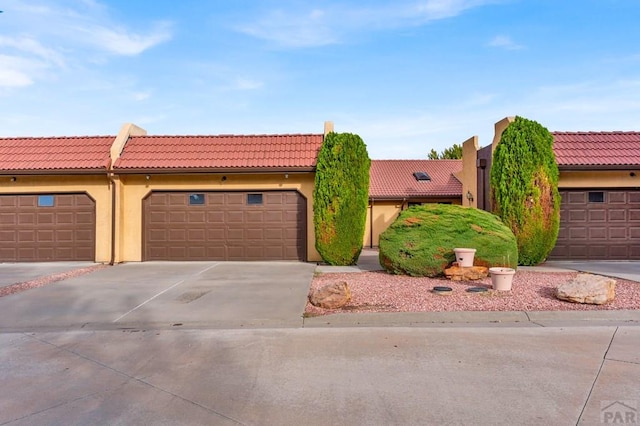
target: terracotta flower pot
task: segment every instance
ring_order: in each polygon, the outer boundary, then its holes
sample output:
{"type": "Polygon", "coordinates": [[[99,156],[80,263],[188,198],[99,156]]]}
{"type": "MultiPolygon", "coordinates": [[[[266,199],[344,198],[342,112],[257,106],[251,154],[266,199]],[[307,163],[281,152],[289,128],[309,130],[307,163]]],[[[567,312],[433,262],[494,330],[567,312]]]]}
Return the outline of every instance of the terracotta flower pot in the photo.
{"type": "Polygon", "coordinates": [[[516,271],[514,269],[505,267],[494,267],[489,269],[491,277],[493,289],[500,291],[510,291],[512,288],[513,275],[514,276],[516,271]]]}

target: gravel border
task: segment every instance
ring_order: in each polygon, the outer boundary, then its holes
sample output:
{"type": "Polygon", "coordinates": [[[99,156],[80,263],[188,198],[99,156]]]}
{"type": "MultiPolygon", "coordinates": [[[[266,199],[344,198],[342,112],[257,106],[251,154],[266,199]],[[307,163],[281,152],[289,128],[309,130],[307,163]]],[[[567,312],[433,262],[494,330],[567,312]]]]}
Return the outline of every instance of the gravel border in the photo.
{"type": "Polygon", "coordinates": [[[0,288],[0,297],[10,295],[31,289],[41,287],[62,280],[87,274],[111,266],[107,264],[98,264],[83,268],[76,269],[61,273],[40,277],[36,279],[14,284],[0,288]]]}
{"type": "Polygon", "coordinates": [[[604,305],[579,304],[560,300],[555,297],[555,289],[560,285],[576,277],[579,272],[547,272],[517,271],[514,277],[512,290],[508,292],[494,291],[491,285],[491,278],[474,281],[452,281],[445,279],[440,279],[394,275],[382,271],[354,273],[323,273],[315,275],[309,292],[335,282],[347,282],[351,291],[352,297],[350,303],[340,309],[330,310],[313,306],[307,301],[305,315],[314,316],[337,313],[388,312],[436,312],[459,311],[559,311],[636,310],[640,309],[640,283],[616,278],[616,296],[614,300],[604,305]],[[432,291],[435,286],[445,286],[453,288],[451,294],[437,294],[432,291]],[[480,293],[472,293],[465,291],[472,287],[486,287],[488,291],[480,293]]]}

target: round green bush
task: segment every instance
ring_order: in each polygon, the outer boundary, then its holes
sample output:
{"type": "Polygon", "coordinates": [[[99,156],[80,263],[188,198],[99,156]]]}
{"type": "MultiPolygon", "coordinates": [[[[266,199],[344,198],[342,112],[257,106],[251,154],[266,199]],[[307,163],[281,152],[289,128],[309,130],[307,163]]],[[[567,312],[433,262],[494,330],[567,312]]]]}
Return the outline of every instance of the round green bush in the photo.
{"type": "Polygon", "coordinates": [[[496,216],[486,211],[454,205],[436,204],[418,205],[403,211],[390,227],[380,235],[379,254],[380,263],[389,273],[433,277],[443,275],[445,269],[455,261],[454,248],[476,248],[474,265],[487,267],[502,266],[517,268],[518,252],[516,239],[512,231],[496,216]]]}

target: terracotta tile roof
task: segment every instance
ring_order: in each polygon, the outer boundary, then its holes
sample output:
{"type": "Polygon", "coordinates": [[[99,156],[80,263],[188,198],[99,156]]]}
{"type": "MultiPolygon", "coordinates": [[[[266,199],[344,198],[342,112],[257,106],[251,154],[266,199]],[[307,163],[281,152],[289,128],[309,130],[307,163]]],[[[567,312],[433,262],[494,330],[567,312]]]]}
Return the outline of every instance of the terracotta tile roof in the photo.
{"type": "Polygon", "coordinates": [[[212,169],[313,169],[316,164],[317,155],[323,140],[323,134],[290,134],[288,135],[229,135],[207,136],[135,136],[128,139],[120,158],[114,163],[114,168],[121,171],[159,169],[165,170],[212,169]]]}
{"type": "Polygon", "coordinates": [[[73,171],[99,171],[106,172],[110,163],[110,148],[116,136],[83,136],[81,137],[35,137],[13,138],[0,138],[0,172],[18,172],[35,173],[42,171],[52,172],[73,171]]]}
{"type": "Polygon", "coordinates": [[[461,196],[462,190],[462,184],[452,174],[462,170],[462,160],[372,160],[370,172],[370,187],[369,194],[370,198],[410,198],[446,196],[461,196]],[[413,172],[426,172],[432,180],[429,181],[419,181],[414,177],[413,172]]]}
{"type": "Polygon", "coordinates": [[[640,132],[552,132],[554,139],[554,150],[559,167],[571,167],[592,166],[596,167],[619,166],[640,166],[640,132]]]}

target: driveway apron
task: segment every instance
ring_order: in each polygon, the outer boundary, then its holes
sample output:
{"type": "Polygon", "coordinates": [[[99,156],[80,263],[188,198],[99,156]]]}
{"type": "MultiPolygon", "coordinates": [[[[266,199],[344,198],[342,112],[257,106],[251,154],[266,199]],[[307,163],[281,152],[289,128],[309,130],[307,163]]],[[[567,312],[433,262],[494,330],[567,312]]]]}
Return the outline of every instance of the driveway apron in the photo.
{"type": "Polygon", "coordinates": [[[302,323],[302,317],[315,265],[298,262],[144,262],[118,265],[35,289],[0,298],[0,329],[15,330],[57,328],[93,328],[106,329],[156,327],[246,327],[299,327],[302,323]]]}

